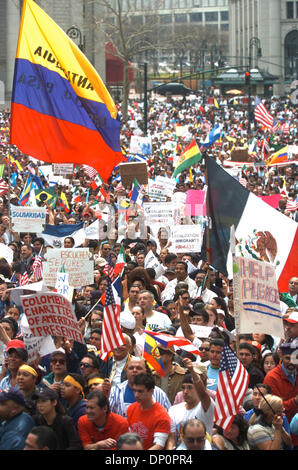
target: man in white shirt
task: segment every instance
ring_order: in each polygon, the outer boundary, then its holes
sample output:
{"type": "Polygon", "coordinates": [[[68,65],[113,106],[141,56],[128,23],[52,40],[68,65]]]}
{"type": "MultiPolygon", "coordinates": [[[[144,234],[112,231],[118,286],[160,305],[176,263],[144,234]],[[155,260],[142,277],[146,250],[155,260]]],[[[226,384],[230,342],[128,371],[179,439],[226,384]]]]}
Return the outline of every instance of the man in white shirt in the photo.
{"type": "Polygon", "coordinates": [[[194,280],[191,279],[188,275],[188,267],[186,262],[182,261],[177,261],[175,268],[175,272],[176,278],[171,281],[167,284],[164,290],[161,295],[162,302],[169,300],[174,298],[175,292],[175,288],[178,282],[183,282],[187,284],[189,292],[191,298],[195,298],[195,294],[197,291],[197,286],[194,280]]]}
{"type": "Polygon", "coordinates": [[[164,313],[154,310],[153,311],[154,298],[154,294],[149,291],[141,291],[139,295],[138,301],[140,306],[144,309],[146,322],[146,327],[152,330],[157,328],[162,329],[166,329],[172,325],[170,318],[164,313]]]}

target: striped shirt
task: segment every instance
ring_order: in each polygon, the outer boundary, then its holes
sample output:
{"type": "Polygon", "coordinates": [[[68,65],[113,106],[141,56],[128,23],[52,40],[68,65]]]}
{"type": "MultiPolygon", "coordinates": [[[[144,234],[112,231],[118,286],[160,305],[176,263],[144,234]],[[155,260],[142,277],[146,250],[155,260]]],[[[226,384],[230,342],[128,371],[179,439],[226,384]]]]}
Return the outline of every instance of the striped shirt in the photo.
{"type": "MultiPolygon", "coordinates": [[[[110,393],[109,399],[110,407],[111,411],[122,416],[126,418],[127,416],[127,407],[133,402],[125,402],[125,394],[128,383],[128,380],[123,382],[112,387],[110,393]]],[[[153,394],[153,399],[160,404],[168,411],[171,406],[170,400],[169,399],[163,390],[156,386],[155,386],[153,394]]]]}

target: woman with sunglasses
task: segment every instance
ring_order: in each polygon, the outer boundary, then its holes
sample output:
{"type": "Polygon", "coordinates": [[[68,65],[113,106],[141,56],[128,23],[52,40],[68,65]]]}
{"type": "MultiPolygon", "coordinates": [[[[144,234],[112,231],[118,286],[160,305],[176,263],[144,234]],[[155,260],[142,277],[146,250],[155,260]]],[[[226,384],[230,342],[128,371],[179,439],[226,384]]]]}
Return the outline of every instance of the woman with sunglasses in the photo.
{"type": "Polygon", "coordinates": [[[51,372],[42,379],[42,384],[50,388],[55,391],[59,396],[60,392],[60,388],[64,378],[67,374],[66,356],[65,352],[61,349],[55,351],[51,354],[50,363],[50,368],[51,372]]]}

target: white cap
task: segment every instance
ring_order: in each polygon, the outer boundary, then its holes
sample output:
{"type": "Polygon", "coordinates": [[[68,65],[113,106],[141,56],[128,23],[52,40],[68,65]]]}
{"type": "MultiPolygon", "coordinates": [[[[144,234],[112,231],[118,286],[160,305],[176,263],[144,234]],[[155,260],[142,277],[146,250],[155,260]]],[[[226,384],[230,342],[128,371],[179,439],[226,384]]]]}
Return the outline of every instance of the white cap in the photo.
{"type": "Polygon", "coordinates": [[[221,314],[221,315],[225,316],[225,312],[221,309],[216,309],[217,313],[217,314],[221,314]]]}
{"type": "Polygon", "coordinates": [[[130,312],[126,311],[122,311],[120,314],[120,326],[126,328],[130,330],[134,330],[135,326],[136,326],[136,322],[135,318],[130,312]]]}

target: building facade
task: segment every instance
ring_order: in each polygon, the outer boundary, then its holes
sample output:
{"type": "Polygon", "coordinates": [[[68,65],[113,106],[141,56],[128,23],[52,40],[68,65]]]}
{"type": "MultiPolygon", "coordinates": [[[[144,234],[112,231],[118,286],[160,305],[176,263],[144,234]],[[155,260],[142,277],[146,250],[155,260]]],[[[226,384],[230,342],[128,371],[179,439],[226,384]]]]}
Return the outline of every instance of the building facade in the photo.
{"type": "Polygon", "coordinates": [[[229,63],[234,66],[245,67],[259,68],[279,77],[278,83],[274,85],[273,94],[282,95],[289,92],[292,82],[298,79],[298,2],[282,0],[230,0],[229,5],[230,28],[229,43],[229,63]]]}
{"type": "MultiPolygon", "coordinates": [[[[95,3],[84,0],[72,1],[74,0],[35,0],[52,19],[66,32],[71,35],[75,43],[81,47],[88,58],[95,67],[101,77],[105,80],[105,58],[104,39],[100,29],[95,27],[94,18],[99,14],[98,7],[95,3]]],[[[13,79],[14,65],[18,36],[22,8],[23,0],[0,0],[0,42],[1,46],[0,51],[0,81],[4,82],[6,104],[10,102],[13,79]]]]}

